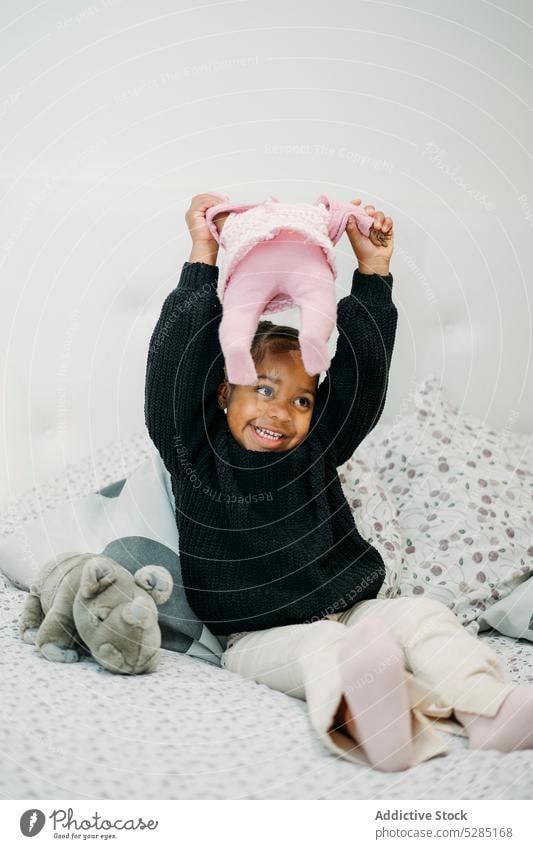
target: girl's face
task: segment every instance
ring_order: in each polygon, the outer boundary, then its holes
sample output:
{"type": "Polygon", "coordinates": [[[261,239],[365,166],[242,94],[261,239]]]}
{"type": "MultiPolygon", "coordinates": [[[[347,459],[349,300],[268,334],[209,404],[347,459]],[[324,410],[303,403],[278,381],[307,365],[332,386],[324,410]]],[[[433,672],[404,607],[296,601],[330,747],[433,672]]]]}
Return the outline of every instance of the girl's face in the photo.
{"type": "Polygon", "coordinates": [[[289,450],[302,442],[307,435],[315,403],[318,375],[311,376],[305,371],[299,350],[276,354],[266,353],[262,361],[256,364],[258,379],[255,385],[235,385],[228,404],[227,382],[219,385],[219,404],[227,409],[227,422],[233,437],[243,447],[252,451],[274,451],[289,450]]]}

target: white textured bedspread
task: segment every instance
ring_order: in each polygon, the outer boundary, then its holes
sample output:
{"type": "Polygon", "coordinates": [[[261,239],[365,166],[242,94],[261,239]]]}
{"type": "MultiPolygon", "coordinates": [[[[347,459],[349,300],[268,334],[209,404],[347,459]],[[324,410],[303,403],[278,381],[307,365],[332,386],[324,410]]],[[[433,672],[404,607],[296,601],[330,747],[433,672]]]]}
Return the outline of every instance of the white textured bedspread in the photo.
{"type": "MultiPolygon", "coordinates": [[[[17,623],[25,593],[11,587],[0,575],[0,662],[1,666],[0,797],[7,799],[26,798],[252,799],[531,798],[533,794],[533,753],[470,752],[464,739],[453,736],[454,753],[436,758],[404,773],[385,774],[347,762],[322,747],[309,724],[305,703],[197,659],[165,651],[157,673],[134,677],[114,676],[87,658],[74,665],[53,664],[18,638],[17,623]]],[[[503,660],[510,680],[533,681],[533,645],[491,632],[481,635],[503,660]]]]}
{"type": "MultiPolygon", "coordinates": [[[[25,596],[0,574],[0,798],[79,799],[432,799],[533,798],[533,752],[470,752],[466,738],[449,737],[455,750],[403,773],[387,774],[353,764],[327,751],[313,734],[304,703],[205,662],[176,653],[164,652],[157,673],[129,678],[111,674],[89,659],[70,665],[51,663],[18,637],[18,618],[25,596]]],[[[90,492],[117,479],[145,457],[146,443],[140,438],[123,445],[114,445],[75,470],[69,470],[33,498],[15,504],[2,515],[2,532],[66,498],[90,492]]],[[[523,683],[533,680],[533,643],[511,639],[490,631],[481,635],[503,660],[507,679],[523,683]]]]}

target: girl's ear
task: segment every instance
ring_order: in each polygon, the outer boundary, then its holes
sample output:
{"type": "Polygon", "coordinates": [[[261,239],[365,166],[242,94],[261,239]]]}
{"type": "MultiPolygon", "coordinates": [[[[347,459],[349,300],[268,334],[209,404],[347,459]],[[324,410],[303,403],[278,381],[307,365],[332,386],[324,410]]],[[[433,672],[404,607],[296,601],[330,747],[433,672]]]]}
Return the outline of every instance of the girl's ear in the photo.
{"type": "Polygon", "coordinates": [[[222,409],[227,409],[228,401],[228,388],[227,379],[225,378],[223,382],[219,384],[217,391],[217,396],[218,406],[222,409]]]}

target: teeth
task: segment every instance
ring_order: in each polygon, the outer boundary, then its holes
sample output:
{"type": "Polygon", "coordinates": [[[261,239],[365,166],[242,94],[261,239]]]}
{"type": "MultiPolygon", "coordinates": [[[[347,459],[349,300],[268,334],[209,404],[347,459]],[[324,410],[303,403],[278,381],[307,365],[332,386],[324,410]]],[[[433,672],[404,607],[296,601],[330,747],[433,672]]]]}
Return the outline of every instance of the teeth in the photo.
{"type": "Polygon", "coordinates": [[[275,440],[279,440],[284,435],[280,434],[276,434],[263,428],[258,427],[254,426],[255,429],[261,436],[275,440]]]}

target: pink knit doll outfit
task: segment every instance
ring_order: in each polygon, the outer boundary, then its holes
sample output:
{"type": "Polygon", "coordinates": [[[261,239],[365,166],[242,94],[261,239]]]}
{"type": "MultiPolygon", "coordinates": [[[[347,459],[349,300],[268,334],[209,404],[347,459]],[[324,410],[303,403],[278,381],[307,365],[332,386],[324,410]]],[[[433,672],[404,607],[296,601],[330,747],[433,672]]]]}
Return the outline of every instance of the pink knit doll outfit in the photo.
{"type": "Polygon", "coordinates": [[[314,204],[281,202],[274,198],[259,204],[233,204],[227,196],[221,196],[221,203],[209,208],[206,213],[206,223],[217,242],[224,248],[225,254],[218,281],[218,297],[223,306],[223,314],[219,329],[219,337],[229,383],[246,385],[257,382],[255,366],[250,353],[252,341],[260,315],[297,306],[300,311],[299,340],[303,363],[307,374],[314,375],[329,368],[330,360],[327,344],[336,322],[336,306],[335,281],[337,272],[333,247],[344,232],[349,217],[353,216],[361,233],[368,237],[374,219],[352,204],[331,202],[326,195],[320,195],[314,204]],[[219,235],[214,219],[219,213],[230,212],[219,235]]]}

